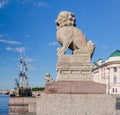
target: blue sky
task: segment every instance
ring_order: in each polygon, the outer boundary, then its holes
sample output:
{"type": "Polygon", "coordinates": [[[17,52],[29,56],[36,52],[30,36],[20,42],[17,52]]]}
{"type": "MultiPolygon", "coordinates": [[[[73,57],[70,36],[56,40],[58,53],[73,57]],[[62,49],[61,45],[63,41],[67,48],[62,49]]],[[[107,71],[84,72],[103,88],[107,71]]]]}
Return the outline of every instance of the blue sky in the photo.
{"type": "Polygon", "coordinates": [[[45,78],[44,80],[45,73],[49,72],[54,79],[56,79],[56,69],[57,57],[56,53],[57,49],[60,45],[56,42],[56,28],[55,21],[60,11],[70,11],[75,14],[77,27],[83,31],[86,36],[88,40],[92,40],[96,44],[96,48],[92,60],[93,63],[100,58],[104,60],[108,58],[109,55],[117,49],[120,49],[120,9],[120,0],[0,0],[0,89],[13,89],[15,85],[15,77],[18,77],[19,71],[19,63],[20,51],[21,49],[25,50],[26,58],[27,56],[28,70],[28,77],[29,83],[31,87],[35,87],[44,86],[45,78]]]}

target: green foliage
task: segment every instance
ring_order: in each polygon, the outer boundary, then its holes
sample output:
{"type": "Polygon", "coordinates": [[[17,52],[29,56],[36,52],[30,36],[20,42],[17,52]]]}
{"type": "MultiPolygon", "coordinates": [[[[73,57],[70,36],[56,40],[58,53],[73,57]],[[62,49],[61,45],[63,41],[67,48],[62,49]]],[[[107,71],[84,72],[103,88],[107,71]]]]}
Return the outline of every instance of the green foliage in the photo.
{"type": "Polygon", "coordinates": [[[36,87],[32,88],[32,91],[41,91],[45,90],[45,87],[36,87]]]}

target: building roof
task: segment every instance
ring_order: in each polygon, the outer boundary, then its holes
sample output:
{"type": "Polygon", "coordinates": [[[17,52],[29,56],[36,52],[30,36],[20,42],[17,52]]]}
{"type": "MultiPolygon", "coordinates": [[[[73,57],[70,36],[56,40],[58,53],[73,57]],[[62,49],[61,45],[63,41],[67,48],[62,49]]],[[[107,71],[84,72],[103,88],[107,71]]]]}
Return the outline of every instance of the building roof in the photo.
{"type": "Polygon", "coordinates": [[[117,50],[112,53],[107,60],[103,61],[100,59],[98,61],[94,62],[95,66],[95,68],[101,67],[105,65],[106,65],[110,64],[108,65],[113,64],[120,64],[120,50],[117,49],[117,50]]]}
{"type": "Polygon", "coordinates": [[[99,64],[96,62],[93,63],[98,67],[99,67],[99,64]]]}
{"type": "Polygon", "coordinates": [[[117,49],[117,50],[112,53],[109,57],[109,58],[112,57],[120,57],[120,50],[117,49]]]}

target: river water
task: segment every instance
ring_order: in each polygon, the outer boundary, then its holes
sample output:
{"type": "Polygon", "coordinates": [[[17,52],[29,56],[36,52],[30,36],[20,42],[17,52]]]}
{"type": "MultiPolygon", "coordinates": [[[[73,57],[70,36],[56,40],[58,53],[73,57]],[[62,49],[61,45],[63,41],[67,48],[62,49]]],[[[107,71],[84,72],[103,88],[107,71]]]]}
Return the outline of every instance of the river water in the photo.
{"type": "Polygon", "coordinates": [[[8,103],[9,105],[9,96],[4,95],[0,95],[0,115],[8,115],[9,108],[8,103]]]}

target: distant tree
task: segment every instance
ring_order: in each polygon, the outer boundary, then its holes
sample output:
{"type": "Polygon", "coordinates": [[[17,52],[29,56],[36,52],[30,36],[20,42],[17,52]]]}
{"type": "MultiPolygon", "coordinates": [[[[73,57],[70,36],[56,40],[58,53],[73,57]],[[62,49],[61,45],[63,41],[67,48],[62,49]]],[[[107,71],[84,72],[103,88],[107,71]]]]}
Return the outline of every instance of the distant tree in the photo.
{"type": "Polygon", "coordinates": [[[32,88],[32,91],[41,91],[45,90],[45,87],[36,87],[32,88]]]}

